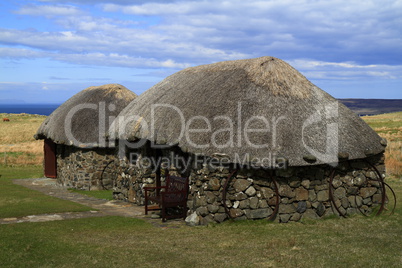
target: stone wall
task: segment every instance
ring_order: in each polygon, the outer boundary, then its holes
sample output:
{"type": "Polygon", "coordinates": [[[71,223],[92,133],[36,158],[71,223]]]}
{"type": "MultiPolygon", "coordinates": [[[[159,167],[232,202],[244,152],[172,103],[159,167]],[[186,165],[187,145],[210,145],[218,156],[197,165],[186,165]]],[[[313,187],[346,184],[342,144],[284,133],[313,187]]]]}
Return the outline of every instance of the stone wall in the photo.
{"type": "MultiPolygon", "coordinates": [[[[221,222],[230,218],[237,220],[246,219],[253,219],[272,218],[280,222],[297,221],[303,218],[311,218],[315,219],[332,215],[348,215],[359,213],[370,214],[374,207],[381,202],[382,191],[375,170],[363,160],[355,160],[341,163],[335,170],[332,183],[329,183],[333,167],[325,166],[295,167],[284,170],[276,170],[273,176],[276,182],[276,187],[270,175],[271,171],[261,170],[241,170],[228,182],[226,200],[222,199],[224,186],[230,171],[224,168],[212,169],[207,167],[192,173],[189,199],[188,204],[190,217],[193,224],[207,224],[211,222],[221,222]],[[333,203],[330,199],[330,186],[333,194],[333,203]],[[226,203],[227,213],[223,204],[223,201],[226,203]],[[276,215],[272,214],[276,211],[276,215]]],[[[369,159],[379,170],[383,174],[385,170],[383,163],[383,156],[377,156],[369,159]]]]}
{"type": "MultiPolygon", "coordinates": [[[[368,162],[374,165],[381,174],[385,174],[384,156],[380,154],[366,159],[341,162],[335,169],[327,165],[323,165],[272,170],[257,169],[240,169],[229,181],[224,191],[225,183],[233,169],[229,166],[212,166],[205,163],[186,171],[190,181],[190,186],[188,200],[188,221],[192,224],[207,224],[211,222],[221,222],[231,218],[236,220],[249,219],[267,219],[272,218],[280,222],[297,221],[303,218],[320,218],[335,214],[348,215],[359,213],[370,214],[374,208],[381,202],[382,190],[377,174],[368,162]],[[331,186],[329,182],[334,169],[333,180],[331,186]],[[333,201],[330,200],[330,189],[333,194],[333,201]],[[226,190],[226,199],[222,199],[226,190]]],[[[140,157],[131,164],[126,160],[122,160],[117,168],[118,174],[114,186],[115,198],[144,205],[143,187],[154,185],[156,175],[152,167],[142,168],[138,164],[141,160],[141,152],[140,157]]],[[[171,165],[170,173],[180,170],[171,165]]]]}
{"type": "Polygon", "coordinates": [[[115,153],[115,149],[96,148],[88,149],[78,148],[73,146],[57,145],[57,182],[65,187],[86,190],[99,190],[105,188],[112,188],[112,177],[116,176],[113,174],[107,174],[111,172],[115,173],[115,171],[109,168],[110,164],[105,170],[105,167],[112,161],[116,159],[115,153]],[[102,171],[105,171],[103,177],[102,176],[102,171]]]}

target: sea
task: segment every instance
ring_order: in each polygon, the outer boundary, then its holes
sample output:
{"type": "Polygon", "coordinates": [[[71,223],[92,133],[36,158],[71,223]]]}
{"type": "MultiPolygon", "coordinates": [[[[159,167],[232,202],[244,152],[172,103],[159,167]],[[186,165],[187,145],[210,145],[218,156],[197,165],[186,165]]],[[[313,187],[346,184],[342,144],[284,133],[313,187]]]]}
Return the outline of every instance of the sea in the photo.
{"type": "Polygon", "coordinates": [[[49,115],[61,105],[59,104],[6,104],[0,103],[0,113],[11,113],[18,114],[22,113],[33,114],[44,115],[48,116],[49,115]]]}

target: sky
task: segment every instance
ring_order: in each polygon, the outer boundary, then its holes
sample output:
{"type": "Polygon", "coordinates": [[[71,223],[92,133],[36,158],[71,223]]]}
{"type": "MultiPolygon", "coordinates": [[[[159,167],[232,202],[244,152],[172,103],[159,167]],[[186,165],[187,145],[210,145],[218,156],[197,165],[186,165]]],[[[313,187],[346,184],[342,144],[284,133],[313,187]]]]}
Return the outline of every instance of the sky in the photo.
{"type": "Polygon", "coordinates": [[[257,0],[148,1],[122,0],[39,0],[35,1],[1,0],[0,5],[0,103],[24,102],[29,103],[62,103],[86,87],[114,83],[121,84],[139,95],[150,87],[183,68],[222,61],[269,56],[280,58],[290,64],[316,85],[336,98],[363,98],[402,99],[402,0],[269,0],[265,1],[257,0]]]}

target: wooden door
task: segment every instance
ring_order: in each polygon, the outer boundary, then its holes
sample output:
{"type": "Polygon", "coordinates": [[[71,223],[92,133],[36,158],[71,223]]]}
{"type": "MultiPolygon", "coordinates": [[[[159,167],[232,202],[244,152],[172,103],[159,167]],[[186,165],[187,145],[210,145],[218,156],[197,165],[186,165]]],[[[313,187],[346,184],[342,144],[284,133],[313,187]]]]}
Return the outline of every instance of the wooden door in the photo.
{"type": "Polygon", "coordinates": [[[44,171],[45,177],[52,178],[56,178],[57,176],[57,166],[56,149],[56,145],[53,141],[49,139],[45,139],[44,142],[44,171]]]}

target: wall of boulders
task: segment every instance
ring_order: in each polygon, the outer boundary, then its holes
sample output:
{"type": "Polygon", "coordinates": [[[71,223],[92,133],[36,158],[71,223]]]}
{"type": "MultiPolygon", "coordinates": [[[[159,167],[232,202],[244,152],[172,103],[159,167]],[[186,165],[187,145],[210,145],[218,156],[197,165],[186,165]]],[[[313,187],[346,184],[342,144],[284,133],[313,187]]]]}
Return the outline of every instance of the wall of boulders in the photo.
{"type": "MultiPolygon", "coordinates": [[[[230,219],[238,220],[253,219],[273,219],[280,222],[298,221],[304,218],[311,218],[316,219],[333,215],[349,215],[359,213],[370,214],[377,205],[381,202],[382,190],[376,171],[371,165],[375,166],[381,174],[385,174],[384,157],[382,153],[365,159],[340,162],[336,167],[321,165],[301,167],[289,167],[285,169],[268,170],[260,169],[239,169],[229,180],[225,189],[225,184],[230,174],[234,171],[233,167],[227,166],[213,166],[206,163],[193,167],[186,172],[189,178],[188,215],[186,221],[193,225],[203,225],[214,222],[218,223],[230,219]],[[331,190],[333,199],[329,199],[331,190]],[[223,200],[224,192],[227,197],[223,200]],[[332,183],[330,184],[332,171],[332,183]]],[[[144,205],[144,195],[142,190],[143,186],[155,186],[156,171],[150,166],[146,168],[138,164],[141,160],[141,152],[136,161],[130,163],[126,160],[122,160],[116,165],[117,175],[114,185],[114,198],[133,202],[139,205],[144,205]]],[[[180,173],[178,167],[170,166],[170,173],[180,173]]],[[[164,177],[162,172],[162,182],[164,177]]]]}
{"type": "Polygon", "coordinates": [[[112,171],[112,169],[104,169],[108,164],[116,159],[115,149],[105,148],[95,148],[89,149],[57,144],[57,182],[64,187],[85,190],[100,190],[105,188],[107,189],[112,187],[112,180],[113,174],[107,174],[108,171],[112,171]]]}

